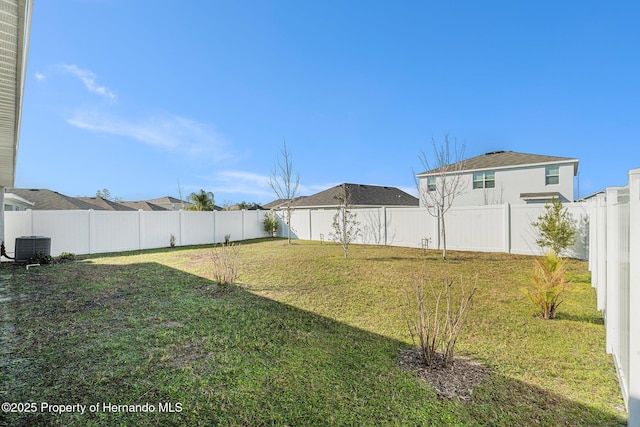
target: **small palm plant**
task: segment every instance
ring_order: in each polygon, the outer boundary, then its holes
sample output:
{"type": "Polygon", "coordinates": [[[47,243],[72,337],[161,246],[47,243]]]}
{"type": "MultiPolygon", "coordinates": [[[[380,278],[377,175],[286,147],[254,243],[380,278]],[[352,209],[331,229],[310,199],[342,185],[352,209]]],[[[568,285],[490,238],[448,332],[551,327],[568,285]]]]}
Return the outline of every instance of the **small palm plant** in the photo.
{"type": "Polygon", "coordinates": [[[540,259],[536,259],[532,277],[533,281],[534,289],[520,288],[521,292],[528,297],[533,304],[540,309],[540,317],[544,319],[554,319],[556,316],[556,311],[561,302],[560,297],[568,288],[569,283],[566,280],[567,261],[559,256],[553,251],[549,251],[540,259]]]}

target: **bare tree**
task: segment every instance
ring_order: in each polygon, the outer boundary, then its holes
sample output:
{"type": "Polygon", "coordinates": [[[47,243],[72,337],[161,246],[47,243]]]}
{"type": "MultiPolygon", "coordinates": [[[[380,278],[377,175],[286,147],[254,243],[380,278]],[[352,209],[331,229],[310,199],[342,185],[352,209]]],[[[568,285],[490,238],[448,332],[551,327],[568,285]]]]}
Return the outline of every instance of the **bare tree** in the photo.
{"type": "Polygon", "coordinates": [[[297,195],[299,186],[299,173],[294,173],[291,153],[287,150],[286,142],[283,142],[283,146],[276,164],[276,168],[272,172],[269,183],[277,198],[285,200],[286,218],[288,240],[288,244],[291,245],[291,204],[297,195]]]}
{"type": "Polygon", "coordinates": [[[347,184],[342,184],[339,189],[338,195],[334,196],[338,203],[337,211],[333,219],[333,227],[335,232],[330,234],[331,239],[338,243],[342,246],[344,253],[344,258],[348,258],[348,248],[350,243],[353,242],[361,235],[360,224],[357,220],[357,214],[352,211],[352,203],[349,189],[347,184]]]}
{"type": "Polygon", "coordinates": [[[440,225],[440,232],[442,239],[442,258],[446,259],[447,252],[446,245],[445,213],[452,207],[455,198],[465,190],[465,183],[462,179],[462,172],[464,168],[464,145],[458,147],[456,140],[451,144],[448,133],[444,138],[444,143],[438,144],[432,137],[432,156],[428,156],[423,150],[418,157],[426,171],[422,176],[425,177],[426,185],[420,186],[420,179],[415,178],[421,200],[431,216],[438,218],[440,225]]]}

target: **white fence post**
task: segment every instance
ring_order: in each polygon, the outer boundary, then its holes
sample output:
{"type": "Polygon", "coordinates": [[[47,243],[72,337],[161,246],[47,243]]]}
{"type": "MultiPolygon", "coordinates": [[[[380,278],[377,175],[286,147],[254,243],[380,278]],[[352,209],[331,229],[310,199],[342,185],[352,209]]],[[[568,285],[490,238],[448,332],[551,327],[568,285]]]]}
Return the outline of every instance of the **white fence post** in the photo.
{"type": "Polygon", "coordinates": [[[634,169],[629,172],[629,277],[629,305],[630,309],[629,330],[630,335],[629,346],[629,426],[640,426],[640,261],[640,214],[640,169],[634,169]]]}
{"type": "Polygon", "coordinates": [[[178,246],[182,246],[183,244],[183,237],[185,233],[185,223],[184,225],[185,220],[184,216],[184,212],[181,208],[178,212],[179,218],[179,226],[178,231],[179,229],[179,236],[178,234],[176,245],[178,246]]]}
{"type": "Polygon", "coordinates": [[[138,249],[143,249],[144,237],[144,217],[143,219],[144,212],[141,208],[138,211],[138,249]]]}
{"type": "Polygon", "coordinates": [[[596,283],[597,305],[597,310],[604,310],[604,301],[607,283],[606,284],[607,275],[607,242],[606,238],[607,234],[607,221],[608,223],[606,204],[607,203],[605,194],[599,194],[597,197],[597,208],[596,206],[598,220],[597,227],[597,256],[596,283]]]}
{"type": "Polygon", "coordinates": [[[382,215],[384,223],[384,239],[383,241],[385,246],[389,245],[388,244],[387,238],[388,234],[387,212],[387,208],[386,207],[382,207],[382,211],[383,215],[382,215]]]}
{"type": "Polygon", "coordinates": [[[603,301],[598,303],[604,308],[603,312],[606,328],[606,351],[611,354],[617,346],[617,336],[619,313],[618,285],[619,275],[619,237],[618,198],[619,187],[607,187],[606,193],[606,280],[604,288],[604,292],[598,292],[598,296],[603,295],[603,301]]]}
{"type": "Polygon", "coordinates": [[[89,226],[88,235],[88,242],[89,254],[95,253],[95,211],[92,209],[88,211],[88,222],[89,226]]]}
{"type": "Polygon", "coordinates": [[[504,225],[503,224],[504,252],[511,254],[511,236],[512,232],[511,227],[511,206],[508,202],[502,206],[504,206],[504,213],[503,217],[504,225]]]}

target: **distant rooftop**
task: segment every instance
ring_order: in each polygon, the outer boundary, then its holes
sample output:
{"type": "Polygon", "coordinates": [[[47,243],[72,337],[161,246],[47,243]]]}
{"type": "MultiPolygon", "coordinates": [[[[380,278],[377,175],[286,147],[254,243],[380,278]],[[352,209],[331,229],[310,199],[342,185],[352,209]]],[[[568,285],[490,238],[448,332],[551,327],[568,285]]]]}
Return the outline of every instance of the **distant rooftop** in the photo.
{"type": "Polygon", "coordinates": [[[348,183],[344,183],[339,185],[306,197],[296,199],[291,206],[298,207],[333,206],[339,205],[336,198],[340,193],[341,189],[345,187],[348,191],[350,196],[352,205],[357,206],[419,206],[419,199],[395,187],[368,185],[348,183]]]}
{"type": "Polygon", "coordinates": [[[96,210],[106,210],[106,209],[91,203],[53,191],[46,189],[29,189],[7,188],[5,192],[11,193],[34,203],[33,210],[87,210],[91,209],[96,210]]]}
{"type": "MultiPolygon", "coordinates": [[[[574,163],[574,174],[577,174],[578,163],[578,159],[567,157],[561,157],[544,155],[521,153],[510,151],[492,151],[454,164],[463,164],[460,170],[465,171],[506,168],[519,166],[530,165],[560,163],[574,163]]],[[[423,172],[418,175],[425,175],[437,173],[439,169],[432,170],[423,172]]]]}

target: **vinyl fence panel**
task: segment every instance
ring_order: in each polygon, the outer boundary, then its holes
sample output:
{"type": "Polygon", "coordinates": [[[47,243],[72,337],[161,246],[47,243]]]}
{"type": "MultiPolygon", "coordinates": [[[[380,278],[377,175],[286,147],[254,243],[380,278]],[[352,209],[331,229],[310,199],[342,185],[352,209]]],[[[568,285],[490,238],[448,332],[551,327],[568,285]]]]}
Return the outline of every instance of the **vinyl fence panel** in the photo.
{"type": "Polygon", "coordinates": [[[175,236],[177,241],[180,236],[180,241],[175,242],[178,245],[192,245],[209,244],[215,242],[215,212],[181,211],[181,223],[180,234],[175,236]]]}

